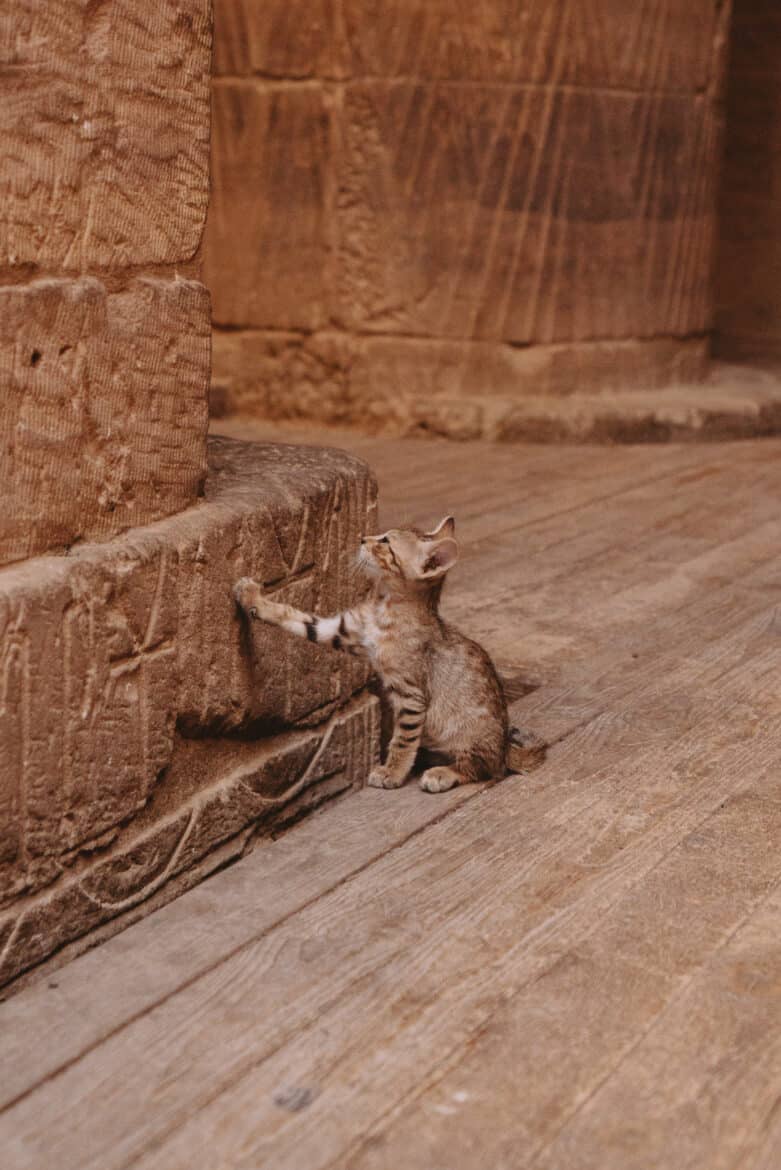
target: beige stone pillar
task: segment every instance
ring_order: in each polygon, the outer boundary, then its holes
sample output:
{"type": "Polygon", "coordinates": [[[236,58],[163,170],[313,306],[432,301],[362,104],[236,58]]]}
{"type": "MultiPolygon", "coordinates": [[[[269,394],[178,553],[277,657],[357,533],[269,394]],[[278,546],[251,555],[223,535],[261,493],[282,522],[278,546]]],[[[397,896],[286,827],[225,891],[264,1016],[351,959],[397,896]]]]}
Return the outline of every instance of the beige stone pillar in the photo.
{"type": "Polygon", "coordinates": [[[195,499],[205,479],[210,298],[200,280],[199,250],[208,201],[210,0],[15,0],[0,13],[0,139],[3,148],[0,193],[0,564],[111,534],[177,511],[195,499]]]}

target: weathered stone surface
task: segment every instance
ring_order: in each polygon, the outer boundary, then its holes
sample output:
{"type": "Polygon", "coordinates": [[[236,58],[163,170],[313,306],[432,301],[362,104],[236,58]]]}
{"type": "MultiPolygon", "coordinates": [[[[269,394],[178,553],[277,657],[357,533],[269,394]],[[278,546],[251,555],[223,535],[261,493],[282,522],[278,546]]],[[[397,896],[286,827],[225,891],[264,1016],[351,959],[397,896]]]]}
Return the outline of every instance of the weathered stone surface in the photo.
{"type": "MultiPolygon", "coordinates": [[[[213,401],[216,410],[252,409],[269,417],[301,417],[427,428],[464,437],[492,430],[483,396],[525,398],[533,370],[538,394],[644,389],[703,377],[702,353],[714,316],[712,277],[721,122],[720,99],[730,2],[699,0],[682,6],[656,0],[637,6],[614,0],[483,0],[466,7],[441,0],[344,0],[343,4],[218,0],[213,152],[215,194],[205,247],[217,327],[249,328],[262,335],[237,342],[225,374],[216,360],[213,401]],[[401,396],[382,384],[380,348],[370,358],[368,336],[443,344],[401,396]],[[536,360],[493,350],[484,370],[466,346],[474,340],[566,348],[577,343],[648,342],[637,362],[616,349],[616,359],[544,353],[536,360]],[[240,352],[259,363],[241,374],[236,362],[240,352]]],[[[389,358],[387,373],[407,377],[404,361],[389,358]]]]}
{"type": "Polygon", "coordinates": [[[720,231],[717,279],[717,351],[726,357],[781,358],[781,299],[778,292],[781,281],[781,40],[781,12],[774,0],[745,0],[735,8],[727,101],[726,141],[720,204],[720,231]]]}
{"type": "Polygon", "coordinates": [[[260,4],[253,0],[215,0],[214,57],[213,65],[215,76],[260,74],[269,78],[298,79],[329,76],[333,71],[336,7],[328,0],[264,0],[260,4]]]}
{"type": "Polygon", "coordinates": [[[593,0],[581,6],[488,0],[465,12],[443,3],[403,0],[386,7],[360,0],[316,8],[304,36],[299,5],[220,0],[218,71],[312,81],[304,86],[218,80],[214,99],[226,131],[215,142],[215,170],[224,173],[210,236],[210,271],[223,287],[215,317],[219,325],[250,325],[259,332],[236,341],[217,336],[214,384],[219,410],[251,409],[271,417],[305,417],[437,430],[462,436],[490,432],[507,408],[498,399],[662,386],[703,377],[705,336],[713,318],[709,260],[714,240],[714,183],[719,147],[715,106],[728,5],[702,0],[682,8],[654,2],[637,10],[612,0],[593,0]],[[473,339],[549,346],[534,356],[468,345],[473,339]],[[300,157],[318,180],[314,187],[293,178],[300,157]],[[329,118],[324,137],[300,112],[329,118]],[[405,336],[408,348],[382,337],[368,343],[365,334],[405,336]],[[254,249],[242,225],[270,242],[254,249]],[[577,349],[571,342],[629,343],[577,349]],[[326,101],[323,77],[339,83],[326,101]],[[320,330],[303,340],[294,332],[320,330]]]}
{"type": "Polygon", "coordinates": [[[578,0],[570,5],[543,0],[480,0],[469,5],[458,5],[449,0],[395,0],[391,4],[368,0],[344,0],[343,19],[348,46],[348,66],[353,77],[423,76],[432,79],[516,82],[546,82],[587,86],[696,90],[709,81],[713,38],[721,4],[720,0],[690,0],[685,4],[670,4],[662,0],[630,5],[623,0],[578,0]]]}
{"type": "Polygon", "coordinates": [[[4,159],[0,174],[0,266],[34,265],[56,271],[182,261],[192,256],[200,244],[208,198],[208,107],[211,27],[209,0],[162,0],[150,6],[142,0],[13,0],[0,14],[0,130],[4,159]]]}
{"type": "Polygon", "coordinates": [[[705,339],[601,342],[519,346],[490,342],[462,342],[386,337],[365,339],[357,349],[351,372],[351,402],[369,418],[379,422],[384,414],[403,426],[408,420],[420,424],[440,399],[456,405],[460,398],[482,406],[485,423],[477,433],[486,433],[498,404],[543,397],[556,401],[576,394],[624,391],[630,388],[654,389],[702,380],[707,367],[707,344],[705,339]]]}
{"type": "Polygon", "coordinates": [[[4,502],[0,519],[0,564],[87,539],[103,538],[129,527],[161,518],[195,501],[206,472],[205,438],[210,360],[209,298],[205,288],[196,282],[149,277],[132,281],[121,291],[111,292],[96,278],[46,280],[0,288],[0,493],[4,502]]]}
{"type": "Polygon", "coordinates": [[[352,782],[376,741],[372,711],[363,700],[342,712],[367,679],[364,668],[354,660],[240,621],[230,588],[237,577],[250,573],[291,603],[333,612],[356,599],[361,586],[352,564],[360,533],[374,520],[375,488],[365,465],[343,453],[215,440],[210,441],[210,470],[205,503],[101,545],[83,545],[67,557],[42,557],[0,571],[0,908],[0,962],[5,980],[59,946],[143,899],[220,844],[268,816],[278,818],[289,801],[315,799],[308,786],[326,780],[328,792],[352,782]]]}
{"type": "Polygon", "coordinates": [[[459,440],[476,438],[532,442],[579,441],[610,443],[726,439],[778,433],[781,428],[781,379],[772,373],[721,364],[708,368],[708,348],[705,339],[518,347],[489,343],[464,343],[396,338],[353,339],[339,334],[302,335],[238,331],[215,336],[216,391],[222,412],[281,420],[312,418],[328,424],[355,425],[367,431],[401,435],[437,435],[459,440]]]}
{"type": "Polygon", "coordinates": [[[425,77],[432,80],[540,83],[693,91],[706,87],[711,77],[712,44],[719,16],[720,0],[692,0],[683,6],[658,0],[638,6],[622,0],[583,0],[566,6],[546,0],[481,0],[468,6],[452,4],[452,0],[344,0],[338,6],[321,0],[215,0],[215,73],[295,79],[314,77],[425,77]]]}
{"type": "Polygon", "coordinates": [[[223,760],[216,759],[212,741],[177,741],[171,773],[164,782],[167,790],[180,779],[192,782],[193,751],[202,757],[196,763],[205,769],[209,782],[166,814],[166,800],[154,799],[135,823],[120,829],[107,856],[99,851],[92,863],[73,866],[52,888],[24,900],[0,921],[0,985],[77,938],[117,918],[132,919],[137,908],[152,897],[158,906],[204,878],[209,872],[245,852],[252,838],[277,830],[317,804],[365,781],[373,763],[379,736],[379,712],[377,698],[364,693],[312,729],[285,733],[259,744],[235,742],[223,760]]]}
{"type": "Polygon", "coordinates": [[[218,330],[213,337],[213,376],[222,414],[241,413],[275,419],[307,418],[405,434],[431,432],[455,438],[494,437],[501,419],[513,410],[513,403],[550,397],[552,411],[556,400],[577,394],[625,391],[628,386],[647,390],[701,381],[708,365],[706,339],[581,343],[523,347],[491,342],[482,343],[388,337],[355,338],[343,333],[300,334],[241,330],[224,332],[218,330]]]}
{"type": "Polygon", "coordinates": [[[225,332],[217,329],[213,337],[212,383],[219,389],[222,413],[244,412],[270,418],[315,418],[325,421],[362,422],[367,416],[368,404],[354,397],[351,387],[351,370],[357,343],[345,333],[319,333],[304,335],[299,333],[233,330],[225,332]]]}
{"type": "Polygon", "coordinates": [[[339,237],[338,316],[347,327],[364,332],[410,333],[441,337],[501,339],[525,343],[691,334],[707,330],[711,316],[710,257],[715,229],[715,173],[719,138],[710,104],[686,95],[633,94],[469,85],[393,83],[350,84],[345,91],[345,153],[340,162],[338,203],[339,237]]]}
{"type": "Polygon", "coordinates": [[[329,186],[326,171],[333,147],[329,108],[323,86],[270,86],[253,81],[215,80],[213,91],[213,144],[212,197],[204,255],[204,277],[212,293],[214,322],[221,324],[313,329],[326,320],[327,269],[333,220],[327,213],[329,186]]]}

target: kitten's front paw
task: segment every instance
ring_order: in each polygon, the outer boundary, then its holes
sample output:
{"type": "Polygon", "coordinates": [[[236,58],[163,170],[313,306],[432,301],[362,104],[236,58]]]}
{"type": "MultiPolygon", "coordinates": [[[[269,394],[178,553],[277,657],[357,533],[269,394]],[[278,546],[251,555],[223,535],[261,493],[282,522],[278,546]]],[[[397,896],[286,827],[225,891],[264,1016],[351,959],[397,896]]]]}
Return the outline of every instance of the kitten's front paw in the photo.
{"type": "Polygon", "coordinates": [[[251,578],[246,577],[239,580],[234,586],[233,591],[236,601],[245,614],[252,619],[276,624],[282,607],[265,596],[257,582],[251,578]]]}
{"type": "Polygon", "coordinates": [[[427,770],[420,779],[420,788],[424,791],[432,793],[445,792],[461,783],[461,776],[453,769],[446,766],[437,766],[427,770]]]}
{"type": "Polygon", "coordinates": [[[367,782],[369,786],[384,788],[397,788],[402,786],[405,782],[405,778],[399,778],[390,772],[388,768],[384,765],[376,765],[370,774],[367,782]]]}
{"type": "Polygon", "coordinates": [[[261,597],[261,590],[257,583],[251,577],[243,577],[233,585],[233,596],[240,608],[251,617],[257,617],[256,607],[258,601],[261,597]]]}

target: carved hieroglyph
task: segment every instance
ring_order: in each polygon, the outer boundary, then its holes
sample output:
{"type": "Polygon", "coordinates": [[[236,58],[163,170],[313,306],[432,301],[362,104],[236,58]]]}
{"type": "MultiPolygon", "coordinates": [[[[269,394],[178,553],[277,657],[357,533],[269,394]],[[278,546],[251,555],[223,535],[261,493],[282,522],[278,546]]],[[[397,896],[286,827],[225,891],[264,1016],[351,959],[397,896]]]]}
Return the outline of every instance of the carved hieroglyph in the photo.
{"type": "Polygon", "coordinates": [[[205,502],[104,544],[83,545],[66,557],[40,557],[0,571],[0,980],[5,981],[58,947],[143,902],[173,880],[194,881],[227,850],[241,851],[247,833],[362,779],[377,742],[375,700],[363,692],[365,668],[354,660],[239,620],[230,586],[240,575],[253,574],[275,595],[296,605],[329,612],[355,601],[362,587],[353,563],[360,535],[374,519],[375,489],[366,465],[342,453],[301,448],[242,444],[216,439],[210,442],[210,471],[205,502]]]}

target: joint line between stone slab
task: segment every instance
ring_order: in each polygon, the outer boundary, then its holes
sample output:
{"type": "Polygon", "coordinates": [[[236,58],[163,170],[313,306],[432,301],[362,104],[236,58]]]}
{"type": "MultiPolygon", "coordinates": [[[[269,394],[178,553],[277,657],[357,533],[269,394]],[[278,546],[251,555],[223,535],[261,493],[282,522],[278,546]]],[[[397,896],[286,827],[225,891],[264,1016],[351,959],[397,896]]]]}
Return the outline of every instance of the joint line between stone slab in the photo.
{"type": "Polygon", "coordinates": [[[473,78],[451,78],[410,74],[398,74],[391,76],[379,74],[336,76],[325,73],[321,75],[280,75],[259,70],[246,73],[214,73],[211,84],[245,85],[274,89],[334,88],[343,90],[363,86],[410,86],[432,88],[457,88],[479,89],[497,92],[507,89],[522,92],[547,92],[655,99],[670,97],[698,99],[708,92],[707,83],[690,87],[634,86],[567,83],[558,81],[500,80],[473,78]]]}
{"type": "Polygon", "coordinates": [[[577,347],[616,345],[634,346],[670,341],[686,342],[707,341],[714,336],[715,327],[677,332],[672,330],[645,334],[600,335],[551,341],[520,340],[498,337],[455,336],[443,333],[394,330],[351,328],[334,321],[324,325],[310,328],[298,325],[287,327],[214,321],[213,333],[227,335],[240,334],[284,336],[295,342],[333,335],[363,342],[375,340],[396,340],[415,343],[460,346],[479,346],[506,347],[514,350],[555,351],[577,347]]]}

